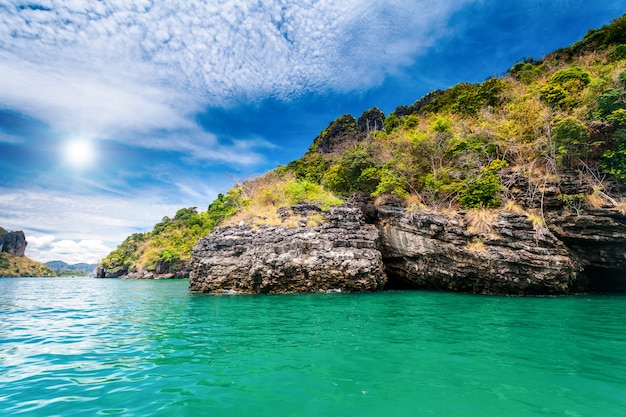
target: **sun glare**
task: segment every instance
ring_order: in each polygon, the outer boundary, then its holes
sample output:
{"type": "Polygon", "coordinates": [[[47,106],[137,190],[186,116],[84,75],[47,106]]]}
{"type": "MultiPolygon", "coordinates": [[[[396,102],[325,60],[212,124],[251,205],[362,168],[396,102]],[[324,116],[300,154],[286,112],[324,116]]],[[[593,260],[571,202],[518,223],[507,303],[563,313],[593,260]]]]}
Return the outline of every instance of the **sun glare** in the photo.
{"type": "Polygon", "coordinates": [[[66,142],[64,151],[66,162],[70,165],[77,168],[83,168],[88,166],[93,162],[95,155],[93,144],[90,141],[82,139],[76,139],[66,142]]]}

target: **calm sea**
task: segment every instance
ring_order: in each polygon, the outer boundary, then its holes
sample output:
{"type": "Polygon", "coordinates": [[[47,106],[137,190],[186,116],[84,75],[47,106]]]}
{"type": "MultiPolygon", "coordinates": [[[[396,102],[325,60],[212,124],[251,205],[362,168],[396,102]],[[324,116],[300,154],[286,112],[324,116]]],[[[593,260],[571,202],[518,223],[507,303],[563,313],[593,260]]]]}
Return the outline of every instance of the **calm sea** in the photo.
{"type": "Polygon", "coordinates": [[[188,293],[186,281],[136,281],[78,278],[0,279],[0,416],[352,416],[626,416],[626,295],[535,298],[499,297],[418,291],[359,294],[256,296],[209,296],[188,293]]]}

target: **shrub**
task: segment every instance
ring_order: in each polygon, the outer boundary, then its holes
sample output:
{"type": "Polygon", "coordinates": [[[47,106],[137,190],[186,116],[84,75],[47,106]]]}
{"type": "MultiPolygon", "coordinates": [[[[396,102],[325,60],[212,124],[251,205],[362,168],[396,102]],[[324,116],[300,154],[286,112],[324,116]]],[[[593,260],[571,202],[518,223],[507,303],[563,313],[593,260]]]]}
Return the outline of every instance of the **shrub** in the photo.
{"type": "Polygon", "coordinates": [[[406,189],[406,185],[404,181],[395,173],[389,168],[381,169],[381,174],[380,181],[374,191],[371,195],[375,198],[384,194],[394,195],[402,198],[406,198],[409,194],[406,189]]]}
{"type": "Polygon", "coordinates": [[[619,45],[618,45],[613,49],[609,55],[609,59],[615,61],[619,60],[626,59],[626,44],[621,44],[619,45]]]}
{"type": "Polygon", "coordinates": [[[392,133],[395,129],[399,127],[401,123],[395,112],[391,112],[386,118],[384,122],[384,128],[387,133],[392,133]]]}
{"type": "Polygon", "coordinates": [[[458,198],[459,202],[462,207],[467,209],[474,208],[494,208],[501,205],[501,201],[497,196],[501,189],[500,178],[497,171],[508,166],[508,162],[496,159],[487,167],[483,168],[483,170],[478,176],[468,178],[463,185],[459,193],[458,198]]]}
{"type": "Polygon", "coordinates": [[[430,126],[433,131],[440,133],[442,133],[450,131],[451,127],[451,121],[449,118],[442,115],[437,115],[437,116],[434,122],[430,126]]]}
{"type": "Polygon", "coordinates": [[[525,84],[529,84],[533,82],[541,73],[541,67],[536,64],[534,60],[529,62],[525,61],[524,62],[520,62],[514,65],[509,71],[510,74],[516,77],[525,84]]]}
{"type": "Polygon", "coordinates": [[[557,163],[570,167],[574,164],[575,158],[586,158],[591,151],[590,146],[587,140],[589,136],[586,126],[574,117],[568,117],[556,123],[552,130],[552,135],[557,157],[557,163]]]}
{"type": "Polygon", "coordinates": [[[619,74],[619,80],[622,85],[622,88],[609,88],[597,97],[597,103],[595,113],[596,117],[603,119],[608,117],[617,110],[626,109],[626,71],[619,74]]]}
{"type": "Polygon", "coordinates": [[[285,174],[288,172],[293,172],[298,179],[301,179],[320,184],[325,173],[329,167],[329,163],[318,153],[310,152],[300,159],[292,161],[285,166],[277,169],[277,174],[285,174]]]}
{"type": "Polygon", "coordinates": [[[338,164],[334,164],[328,169],[322,178],[321,184],[325,187],[334,192],[342,194],[348,193],[350,190],[350,185],[346,178],[346,168],[342,165],[338,164]]]}
{"type": "Polygon", "coordinates": [[[586,201],[586,195],[583,193],[579,193],[575,194],[562,194],[558,196],[558,199],[564,203],[567,207],[575,211],[577,215],[580,215],[583,209],[583,207],[586,201]]]}
{"type": "Polygon", "coordinates": [[[591,81],[591,77],[589,73],[578,66],[577,64],[568,68],[558,71],[552,75],[547,85],[540,90],[540,98],[553,107],[557,107],[563,109],[569,109],[578,105],[580,101],[580,93],[591,81]]]}
{"type": "Polygon", "coordinates": [[[338,198],[318,184],[312,183],[305,180],[287,180],[284,185],[285,195],[287,199],[287,203],[292,205],[304,202],[318,204],[322,210],[328,210],[328,207],[342,204],[342,200],[338,198]]]}

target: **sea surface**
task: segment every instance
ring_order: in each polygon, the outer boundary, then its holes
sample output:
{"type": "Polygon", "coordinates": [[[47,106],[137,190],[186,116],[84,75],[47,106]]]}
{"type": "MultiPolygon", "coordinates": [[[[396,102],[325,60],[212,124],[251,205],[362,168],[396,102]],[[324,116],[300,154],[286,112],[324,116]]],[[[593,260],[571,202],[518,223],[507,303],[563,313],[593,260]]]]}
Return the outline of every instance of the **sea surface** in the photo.
{"type": "Polygon", "coordinates": [[[0,416],[218,416],[564,416],[626,416],[626,295],[588,295],[561,297],[502,297],[415,291],[373,293],[251,296],[213,296],[188,293],[186,281],[140,281],[80,278],[0,278],[0,416]]]}

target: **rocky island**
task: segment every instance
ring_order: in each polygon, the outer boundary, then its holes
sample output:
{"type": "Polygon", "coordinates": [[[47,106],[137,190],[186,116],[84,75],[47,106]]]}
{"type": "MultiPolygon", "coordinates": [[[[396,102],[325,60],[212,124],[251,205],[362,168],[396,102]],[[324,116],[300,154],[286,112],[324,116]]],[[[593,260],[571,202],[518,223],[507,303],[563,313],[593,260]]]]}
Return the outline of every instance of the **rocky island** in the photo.
{"type": "Polygon", "coordinates": [[[24,255],[27,245],[26,237],[23,231],[13,231],[9,232],[0,226],[0,277],[30,277],[53,276],[54,272],[44,264],[32,260],[24,255]]]}
{"type": "Polygon", "coordinates": [[[443,91],[433,91],[409,106],[399,106],[388,116],[376,108],[365,111],[358,119],[346,114],[329,123],[302,157],[257,178],[236,184],[228,193],[219,196],[203,213],[194,208],[182,209],[173,218],[165,217],[150,233],[133,235],[102,261],[97,276],[138,278],[189,277],[191,291],[218,293],[281,293],[319,291],[372,291],[385,289],[417,288],[499,294],[563,294],[626,289],[626,16],[602,28],[590,31],[581,41],[536,60],[528,58],[514,65],[507,74],[476,84],[462,83],[443,91]]]}

